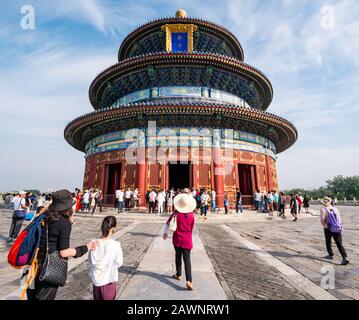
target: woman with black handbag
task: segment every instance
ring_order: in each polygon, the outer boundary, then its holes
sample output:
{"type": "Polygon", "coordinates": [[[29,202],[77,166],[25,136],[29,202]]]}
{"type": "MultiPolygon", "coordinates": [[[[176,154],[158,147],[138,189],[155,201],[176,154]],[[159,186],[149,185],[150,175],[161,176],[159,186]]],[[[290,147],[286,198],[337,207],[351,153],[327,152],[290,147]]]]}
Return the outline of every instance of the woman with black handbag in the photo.
{"type": "Polygon", "coordinates": [[[55,300],[58,288],[65,285],[67,277],[67,262],[68,258],[73,257],[77,258],[96,248],[97,242],[90,242],[86,245],[81,246],[74,248],[70,248],[70,242],[71,226],[73,222],[73,212],[72,207],[74,203],[72,195],[68,190],[60,190],[52,193],[52,202],[46,213],[46,217],[43,223],[38,255],[38,262],[39,266],[37,275],[34,282],[34,289],[27,289],[27,296],[28,300],[55,300]]]}

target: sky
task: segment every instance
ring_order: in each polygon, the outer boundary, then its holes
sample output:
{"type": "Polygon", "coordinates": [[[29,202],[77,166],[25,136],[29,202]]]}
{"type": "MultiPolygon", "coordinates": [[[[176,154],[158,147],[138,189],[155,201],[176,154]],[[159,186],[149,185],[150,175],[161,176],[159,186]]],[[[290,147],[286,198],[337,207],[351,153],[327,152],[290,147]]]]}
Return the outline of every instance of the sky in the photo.
{"type": "Polygon", "coordinates": [[[81,187],[84,171],[84,154],[74,149],[64,140],[63,133],[66,124],[76,117],[93,110],[88,99],[88,88],[94,77],[104,69],[117,62],[117,52],[124,37],[139,25],[157,18],[174,16],[177,9],[183,8],[190,17],[202,18],[224,26],[235,34],[244,49],[244,61],[262,71],[270,80],[274,89],[274,99],[268,110],[293,122],[299,131],[297,143],[277,157],[279,188],[315,188],[325,184],[326,180],[338,175],[359,175],[359,39],[359,2],[355,0],[327,1],[295,0],[229,0],[187,1],[155,0],[149,1],[79,0],[63,1],[43,0],[33,1],[1,0],[0,26],[0,191],[36,188],[42,190],[81,187]],[[27,4],[33,7],[35,15],[34,29],[23,29],[21,22],[24,15],[20,9],[27,4]]]}

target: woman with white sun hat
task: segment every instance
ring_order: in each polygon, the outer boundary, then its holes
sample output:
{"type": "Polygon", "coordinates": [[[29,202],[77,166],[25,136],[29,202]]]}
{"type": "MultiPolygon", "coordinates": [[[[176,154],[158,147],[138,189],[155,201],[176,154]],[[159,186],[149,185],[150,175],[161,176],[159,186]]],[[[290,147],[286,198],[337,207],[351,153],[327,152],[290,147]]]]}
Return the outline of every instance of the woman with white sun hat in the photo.
{"type": "Polygon", "coordinates": [[[190,254],[193,247],[192,236],[194,225],[194,221],[195,221],[193,212],[196,207],[196,202],[192,195],[185,192],[186,193],[181,193],[176,196],[173,201],[175,210],[171,215],[164,226],[163,235],[163,239],[167,240],[167,235],[171,221],[175,218],[176,224],[176,228],[173,234],[173,243],[175,250],[176,273],[172,277],[177,280],[181,280],[182,266],[182,256],[184,261],[186,278],[186,286],[189,290],[193,290],[190,254]]]}

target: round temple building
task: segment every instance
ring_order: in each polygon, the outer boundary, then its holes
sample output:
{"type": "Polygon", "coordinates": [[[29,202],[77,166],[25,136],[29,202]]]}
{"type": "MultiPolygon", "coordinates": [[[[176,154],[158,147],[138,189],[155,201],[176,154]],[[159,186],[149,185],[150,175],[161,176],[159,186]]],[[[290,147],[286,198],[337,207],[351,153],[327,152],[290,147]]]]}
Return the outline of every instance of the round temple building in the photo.
{"type": "Polygon", "coordinates": [[[138,188],[140,193],[140,205],[145,206],[145,195],[148,189],[190,188],[216,190],[218,207],[223,207],[224,192],[228,192],[231,207],[234,203],[236,187],[243,193],[244,205],[250,205],[254,190],[278,190],[276,155],[290,147],[297,140],[297,130],[291,122],[266,111],[272,101],[273,89],[269,79],[260,71],[244,62],[244,52],[237,38],[228,30],[214,23],[194,18],[188,18],[183,10],[179,10],[175,17],[155,20],[138,27],[124,39],[118,52],[118,63],[107,68],[94,79],[89,90],[89,97],[94,111],[70,122],[65,129],[65,138],[72,146],[85,154],[86,163],[83,188],[98,187],[104,191],[105,203],[112,206],[115,200],[115,190],[119,188],[138,188]]]}

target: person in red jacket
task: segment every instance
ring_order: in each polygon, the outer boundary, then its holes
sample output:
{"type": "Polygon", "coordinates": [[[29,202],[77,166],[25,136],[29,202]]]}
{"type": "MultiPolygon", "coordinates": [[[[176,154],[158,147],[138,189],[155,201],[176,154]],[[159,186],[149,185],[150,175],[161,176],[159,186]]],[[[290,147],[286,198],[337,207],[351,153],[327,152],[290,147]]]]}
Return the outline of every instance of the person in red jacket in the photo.
{"type": "Polygon", "coordinates": [[[193,290],[190,254],[193,247],[192,236],[195,221],[193,212],[196,207],[196,201],[191,194],[185,193],[180,193],[174,199],[174,203],[175,211],[172,213],[164,226],[163,233],[163,239],[166,240],[168,236],[167,234],[171,220],[176,219],[177,227],[173,234],[173,243],[175,250],[176,273],[172,277],[177,280],[181,280],[182,266],[182,256],[184,261],[186,278],[186,286],[188,290],[193,290]]]}

